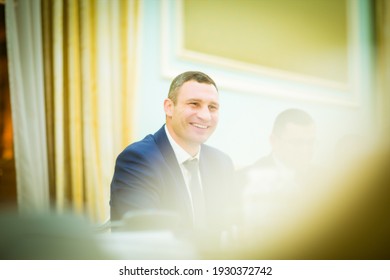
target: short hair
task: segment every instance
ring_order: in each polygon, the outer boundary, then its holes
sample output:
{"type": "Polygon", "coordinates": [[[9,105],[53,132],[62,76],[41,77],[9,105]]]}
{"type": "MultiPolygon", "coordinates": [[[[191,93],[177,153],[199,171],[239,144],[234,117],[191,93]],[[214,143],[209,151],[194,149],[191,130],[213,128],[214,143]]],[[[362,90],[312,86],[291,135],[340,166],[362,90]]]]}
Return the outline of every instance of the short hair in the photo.
{"type": "Polygon", "coordinates": [[[306,112],[300,109],[291,108],[284,111],[279,114],[274,121],[273,130],[272,129],[273,134],[280,135],[281,133],[288,123],[292,123],[300,125],[309,125],[314,124],[314,121],[312,117],[306,112]]]}
{"type": "Polygon", "coordinates": [[[199,83],[209,84],[214,85],[218,92],[218,89],[214,81],[209,76],[204,73],[197,71],[187,71],[175,77],[170,86],[168,97],[176,105],[177,101],[178,92],[181,86],[186,82],[191,81],[195,81],[199,83]]]}

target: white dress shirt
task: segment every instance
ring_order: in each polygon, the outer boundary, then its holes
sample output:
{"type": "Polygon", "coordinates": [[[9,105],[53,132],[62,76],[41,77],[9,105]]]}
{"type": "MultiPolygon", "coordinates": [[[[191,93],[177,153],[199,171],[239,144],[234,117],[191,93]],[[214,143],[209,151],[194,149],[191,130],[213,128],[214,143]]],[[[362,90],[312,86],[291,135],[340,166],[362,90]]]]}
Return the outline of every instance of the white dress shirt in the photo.
{"type": "MultiPolygon", "coordinates": [[[[190,173],[184,165],[184,164],[187,160],[198,159],[198,163],[199,162],[200,154],[200,148],[198,152],[195,156],[192,156],[184,150],[181,146],[177,144],[170,134],[165,124],[164,128],[167,135],[167,137],[171,145],[179,165],[185,181],[187,192],[189,196],[191,203],[192,210],[193,210],[192,195],[191,197],[190,186],[191,175],[190,173]]],[[[200,179],[200,182],[202,182],[199,172],[198,171],[198,175],[200,179]]]]}

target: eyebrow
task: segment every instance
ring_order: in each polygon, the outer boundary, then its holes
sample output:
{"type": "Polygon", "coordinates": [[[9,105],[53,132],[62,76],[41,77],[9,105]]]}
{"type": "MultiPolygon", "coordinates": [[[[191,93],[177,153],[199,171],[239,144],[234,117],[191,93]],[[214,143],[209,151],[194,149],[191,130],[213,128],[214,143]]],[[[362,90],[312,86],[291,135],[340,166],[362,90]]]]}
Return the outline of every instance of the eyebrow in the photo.
{"type": "MultiPolygon", "coordinates": [[[[204,102],[204,100],[202,99],[192,98],[190,99],[189,99],[185,102],[194,102],[192,101],[200,102],[204,102]]],[[[219,106],[219,102],[211,101],[210,104],[219,106]]]]}

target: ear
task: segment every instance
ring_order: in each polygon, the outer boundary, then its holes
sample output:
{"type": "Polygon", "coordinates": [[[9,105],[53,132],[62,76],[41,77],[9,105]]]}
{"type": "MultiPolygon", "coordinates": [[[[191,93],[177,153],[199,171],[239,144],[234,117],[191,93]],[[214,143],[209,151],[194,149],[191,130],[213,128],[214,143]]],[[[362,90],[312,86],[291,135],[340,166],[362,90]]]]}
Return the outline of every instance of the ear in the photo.
{"type": "Polygon", "coordinates": [[[167,97],[164,101],[164,109],[166,116],[171,117],[173,115],[174,105],[172,101],[168,98],[167,97]]]}

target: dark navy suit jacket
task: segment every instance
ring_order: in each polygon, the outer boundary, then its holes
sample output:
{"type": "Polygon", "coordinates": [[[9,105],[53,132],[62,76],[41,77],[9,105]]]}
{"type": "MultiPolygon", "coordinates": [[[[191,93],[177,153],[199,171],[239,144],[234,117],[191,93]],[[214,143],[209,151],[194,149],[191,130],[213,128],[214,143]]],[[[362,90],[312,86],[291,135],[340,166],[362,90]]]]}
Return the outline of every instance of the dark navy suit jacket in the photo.
{"type": "MultiPolygon", "coordinates": [[[[153,135],[148,135],[142,140],[129,145],[117,158],[114,174],[111,185],[111,220],[120,220],[127,211],[150,209],[173,211],[178,214],[181,226],[191,228],[192,224],[191,206],[184,179],[180,168],[163,126],[153,135]]],[[[232,161],[227,155],[216,149],[202,144],[199,165],[206,202],[206,208],[209,226],[224,227],[232,221],[236,206],[234,200],[234,169],[232,161]]]]}

